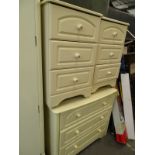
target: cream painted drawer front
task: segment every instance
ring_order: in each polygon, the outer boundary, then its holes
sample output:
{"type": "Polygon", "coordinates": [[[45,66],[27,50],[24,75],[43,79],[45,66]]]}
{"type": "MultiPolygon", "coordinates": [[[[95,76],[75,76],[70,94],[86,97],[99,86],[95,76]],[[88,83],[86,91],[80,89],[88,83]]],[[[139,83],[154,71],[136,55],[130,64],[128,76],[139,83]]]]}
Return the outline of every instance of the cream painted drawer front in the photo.
{"type": "Polygon", "coordinates": [[[56,93],[61,93],[69,91],[71,91],[85,87],[88,87],[92,85],[93,71],[93,67],[86,67],[84,68],[69,69],[59,70],[55,70],[50,72],[50,91],[51,95],[58,94],[56,93]]]}
{"type": "Polygon", "coordinates": [[[84,43],[69,42],[63,41],[51,41],[50,44],[49,53],[50,69],[68,68],[86,66],[93,66],[95,62],[95,59],[97,50],[97,46],[96,44],[84,43]]]}
{"type": "Polygon", "coordinates": [[[83,135],[84,134],[90,132],[90,130],[94,129],[96,126],[96,124],[102,125],[104,123],[109,124],[107,123],[109,116],[110,118],[111,110],[113,108],[109,109],[110,110],[100,112],[96,115],[94,115],[90,118],[81,124],[80,124],[76,126],[71,129],[69,129],[66,131],[61,131],[60,134],[60,147],[64,147],[67,144],[72,143],[73,139],[74,141],[78,138],[82,137],[83,135]]]}
{"type": "Polygon", "coordinates": [[[89,145],[90,144],[97,139],[101,137],[105,134],[106,134],[106,128],[104,124],[103,126],[101,126],[92,131],[84,136],[76,142],[67,147],[66,147],[62,149],[60,149],[60,155],[74,155],[78,153],[83,149],[89,145]]]}
{"type": "Polygon", "coordinates": [[[47,17],[45,17],[47,21],[47,24],[49,24],[49,39],[58,39],[65,40],[80,41],[97,42],[98,38],[99,28],[101,18],[88,14],[71,9],[53,4],[49,4],[45,6],[47,10],[47,17]]]}
{"type": "Polygon", "coordinates": [[[97,58],[97,64],[112,63],[120,62],[120,61],[122,54],[123,50],[123,46],[118,45],[114,45],[100,44],[98,49],[97,58]]]}
{"type": "Polygon", "coordinates": [[[126,36],[127,26],[111,22],[104,20],[101,21],[100,34],[100,41],[101,43],[112,44],[124,44],[125,38],[126,36]]]}
{"type": "Polygon", "coordinates": [[[109,96],[107,97],[106,97],[101,100],[99,100],[90,104],[77,109],[68,111],[60,114],[60,130],[66,129],[67,128],[72,126],[70,125],[76,125],[76,123],[77,123],[84,120],[85,119],[89,118],[90,117],[98,112],[108,109],[112,108],[113,101],[115,96],[109,96]]]}
{"type": "Polygon", "coordinates": [[[108,79],[117,78],[119,73],[120,65],[120,63],[112,65],[97,65],[95,69],[94,83],[97,83],[102,82],[106,79],[108,79]]]}

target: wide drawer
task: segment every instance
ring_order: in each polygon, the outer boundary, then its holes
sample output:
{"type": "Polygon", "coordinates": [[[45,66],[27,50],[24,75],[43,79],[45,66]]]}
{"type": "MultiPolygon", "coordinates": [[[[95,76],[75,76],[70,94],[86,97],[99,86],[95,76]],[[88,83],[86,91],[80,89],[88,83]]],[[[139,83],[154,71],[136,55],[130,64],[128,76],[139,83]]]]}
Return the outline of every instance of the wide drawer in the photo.
{"type": "Polygon", "coordinates": [[[62,70],[58,70],[50,71],[50,77],[49,81],[50,87],[50,94],[52,95],[60,93],[65,93],[63,92],[71,91],[85,87],[90,87],[92,86],[93,68],[94,67],[85,67],[85,68],[67,69],[62,70]]]}
{"type": "Polygon", "coordinates": [[[97,42],[98,38],[99,28],[101,18],[96,16],[85,13],[69,8],[54,4],[50,3],[49,3],[44,6],[43,11],[44,23],[49,25],[45,26],[46,29],[48,26],[48,31],[45,31],[46,35],[49,36],[49,39],[69,40],[74,41],[80,41],[97,42]]]}
{"type": "Polygon", "coordinates": [[[90,132],[88,131],[94,129],[95,126],[96,128],[96,124],[98,124],[102,125],[103,123],[106,124],[109,119],[108,118],[110,117],[111,111],[112,108],[110,109],[109,110],[100,112],[96,115],[94,115],[90,118],[86,120],[82,123],[72,128],[67,130],[68,131],[64,131],[60,132],[60,147],[64,147],[65,145],[70,143],[74,140],[75,141],[76,139],[81,137],[85,133],[90,132]]]}
{"type": "Polygon", "coordinates": [[[120,63],[116,64],[110,65],[97,65],[95,69],[94,83],[97,83],[102,82],[106,79],[108,79],[117,78],[119,73],[120,65],[120,63]]]}
{"type": "Polygon", "coordinates": [[[115,23],[110,21],[103,20],[101,21],[100,32],[100,43],[113,44],[124,44],[125,38],[126,36],[127,26],[115,23]]]}
{"type": "Polygon", "coordinates": [[[72,110],[67,111],[60,114],[60,130],[63,130],[69,128],[73,125],[74,125],[74,126],[83,121],[85,120],[83,119],[90,119],[88,118],[95,114],[99,112],[104,110],[111,109],[112,107],[113,101],[115,97],[115,95],[110,95],[108,96],[103,98],[99,100],[93,102],[89,104],[79,108],[72,110]]]}
{"type": "Polygon", "coordinates": [[[84,43],[71,42],[61,41],[51,41],[49,47],[49,60],[50,64],[49,68],[52,69],[57,69],[62,68],[60,69],[67,68],[77,67],[86,66],[93,66],[95,62],[95,58],[97,51],[97,46],[96,44],[84,43]]]}
{"type": "Polygon", "coordinates": [[[110,45],[104,44],[100,44],[98,48],[97,59],[97,64],[116,63],[120,62],[121,56],[122,56],[123,48],[125,46],[115,45],[110,45]]]}
{"type": "Polygon", "coordinates": [[[69,146],[62,149],[60,149],[60,155],[74,155],[81,151],[82,150],[94,141],[99,138],[100,138],[106,134],[106,127],[107,126],[103,125],[99,127],[87,134],[80,139],[69,146]]]}

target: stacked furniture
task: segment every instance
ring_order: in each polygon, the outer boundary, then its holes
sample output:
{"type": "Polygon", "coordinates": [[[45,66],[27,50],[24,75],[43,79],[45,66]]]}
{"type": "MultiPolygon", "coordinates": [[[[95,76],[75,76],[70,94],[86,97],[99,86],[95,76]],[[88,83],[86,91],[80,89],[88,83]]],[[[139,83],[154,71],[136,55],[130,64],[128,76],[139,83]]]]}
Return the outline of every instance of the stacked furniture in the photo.
{"type": "Polygon", "coordinates": [[[45,103],[46,107],[45,113],[46,131],[46,150],[48,155],[67,155],[76,154],[79,152],[95,140],[104,136],[106,133],[110,116],[112,109],[113,102],[117,94],[117,90],[113,88],[104,88],[104,86],[110,85],[114,88],[119,71],[120,63],[127,27],[127,25],[129,24],[103,17],[102,14],[69,4],[64,2],[52,0],[48,0],[46,1],[42,1],[42,18],[43,54],[44,88],[45,103]]]}

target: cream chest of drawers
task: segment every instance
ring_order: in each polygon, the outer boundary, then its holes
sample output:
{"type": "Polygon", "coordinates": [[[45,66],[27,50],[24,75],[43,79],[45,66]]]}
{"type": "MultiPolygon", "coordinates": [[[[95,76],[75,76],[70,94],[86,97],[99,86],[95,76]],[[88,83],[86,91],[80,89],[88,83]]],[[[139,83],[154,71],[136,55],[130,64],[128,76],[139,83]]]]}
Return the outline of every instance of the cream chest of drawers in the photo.
{"type": "Polygon", "coordinates": [[[92,95],[88,98],[84,98],[80,97],[69,99],[65,101],[63,101],[61,105],[55,108],[51,109],[47,108],[45,112],[46,116],[46,126],[47,124],[46,131],[47,138],[46,141],[46,149],[48,153],[48,155],[75,155],[87,146],[97,139],[102,137],[106,134],[109,122],[110,116],[112,110],[113,102],[115,98],[117,93],[116,89],[112,88],[106,88],[98,91],[92,95]]]}
{"type": "Polygon", "coordinates": [[[119,73],[120,65],[120,61],[122,54],[128,24],[126,23],[103,17],[103,15],[80,7],[63,2],[54,0],[46,0],[42,2],[42,32],[43,54],[43,60],[44,98],[46,106],[45,116],[46,128],[46,144],[48,152],[47,155],[75,155],[95,140],[104,136],[106,133],[111,112],[114,99],[117,93],[116,89],[112,88],[103,88],[101,87],[108,86],[114,87],[119,73]]]}

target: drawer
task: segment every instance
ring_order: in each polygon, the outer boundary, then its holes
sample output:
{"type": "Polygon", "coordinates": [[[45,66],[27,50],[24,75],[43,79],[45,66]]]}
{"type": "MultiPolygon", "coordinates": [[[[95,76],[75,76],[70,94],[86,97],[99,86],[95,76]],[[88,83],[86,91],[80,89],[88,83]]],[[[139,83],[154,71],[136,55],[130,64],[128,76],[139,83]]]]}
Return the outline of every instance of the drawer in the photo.
{"type": "Polygon", "coordinates": [[[63,130],[69,128],[73,125],[75,126],[76,125],[79,123],[80,123],[86,119],[89,119],[91,117],[95,114],[104,110],[107,110],[112,108],[114,97],[115,99],[115,95],[110,95],[108,96],[93,102],[89,104],[76,109],[71,110],[64,112],[60,114],[60,130],[63,130]]]}
{"type": "Polygon", "coordinates": [[[93,66],[95,62],[95,59],[97,51],[97,46],[96,44],[82,43],[71,42],[61,41],[52,41],[50,42],[49,53],[49,60],[50,64],[49,68],[52,69],[57,69],[62,68],[60,69],[67,68],[77,67],[88,66],[93,66]]]}
{"type": "Polygon", "coordinates": [[[97,126],[99,126],[105,123],[106,125],[107,123],[107,119],[108,121],[111,113],[112,108],[109,110],[100,112],[96,115],[94,117],[94,115],[90,118],[84,122],[80,124],[79,125],[67,130],[68,131],[64,131],[60,133],[60,147],[64,147],[67,144],[72,143],[73,139],[74,141],[78,138],[82,137],[83,135],[84,134],[89,132],[97,126]]]}
{"type": "Polygon", "coordinates": [[[123,25],[108,21],[104,20],[101,21],[100,32],[100,43],[113,44],[124,44],[125,38],[126,36],[127,26],[123,25]]]}
{"type": "Polygon", "coordinates": [[[100,44],[98,49],[97,58],[97,64],[116,63],[120,62],[124,46],[116,45],[110,45],[104,44],[100,44]]]}
{"type": "Polygon", "coordinates": [[[106,129],[105,125],[103,125],[99,127],[87,134],[80,139],[69,146],[62,149],[60,149],[60,155],[74,155],[78,153],[85,148],[94,141],[99,138],[100,138],[106,134],[106,129]]]}
{"type": "Polygon", "coordinates": [[[120,63],[116,64],[110,65],[97,65],[95,69],[94,83],[97,83],[102,82],[107,79],[110,80],[108,79],[117,78],[118,76],[120,67],[120,63]]]}
{"type": "Polygon", "coordinates": [[[93,67],[88,67],[86,68],[82,68],[70,69],[58,70],[50,71],[50,77],[49,81],[50,87],[50,94],[52,95],[60,93],[63,93],[69,91],[73,91],[77,89],[83,88],[84,87],[88,87],[92,86],[93,71],[93,67]]]}
{"type": "Polygon", "coordinates": [[[50,32],[46,32],[49,37],[49,39],[68,40],[75,41],[97,42],[98,38],[99,28],[101,18],[96,16],[81,12],[73,9],[50,3],[46,5],[45,4],[44,13],[43,11],[44,16],[45,24],[48,24],[48,31],[50,32]]]}

